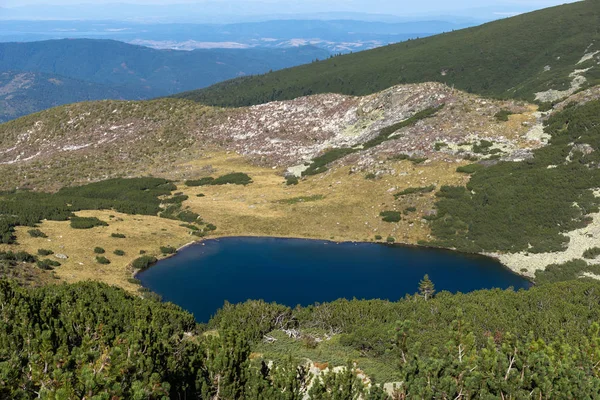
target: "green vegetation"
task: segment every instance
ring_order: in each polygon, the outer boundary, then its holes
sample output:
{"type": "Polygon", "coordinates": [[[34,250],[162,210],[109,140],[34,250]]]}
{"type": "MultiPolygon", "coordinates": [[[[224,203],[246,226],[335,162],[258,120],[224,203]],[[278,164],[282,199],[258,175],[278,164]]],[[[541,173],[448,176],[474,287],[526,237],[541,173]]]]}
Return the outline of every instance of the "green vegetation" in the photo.
{"type": "Polygon", "coordinates": [[[280,49],[247,49],[241,50],[207,49],[196,52],[156,50],[112,40],[75,39],[71,40],[51,40],[33,43],[0,43],[0,53],[4,56],[0,61],[0,70],[10,72],[0,77],[0,85],[9,90],[0,103],[0,122],[61,104],[110,98],[131,100],[157,97],[208,86],[221,81],[237,77],[241,73],[248,75],[309,63],[316,58],[325,58],[330,54],[327,50],[310,46],[280,49]],[[23,71],[37,71],[32,73],[23,71]]]}
{"type": "Polygon", "coordinates": [[[189,196],[185,195],[174,195],[173,197],[167,198],[162,200],[163,203],[168,204],[181,203],[189,199],[189,196]]]}
{"type": "Polygon", "coordinates": [[[428,275],[426,274],[419,284],[419,292],[422,297],[426,300],[431,299],[433,296],[435,292],[435,287],[433,283],[430,279],[428,275]]]}
{"type": "Polygon", "coordinates": [[[43,270],[51,270],[55,268],[53,267],[57,267],[61,266],[61,263],[57,261],[49,259],[44,259],[46,260],[38,260],[36,263],[37,267],[43,270]]]}
{"type": "Polygon", "coordinates": [[[382,211],[379,215],[384,218],[381,219],[385,222],[399,222],[401,219],[401,213],[396,211],[382,211]]]}
{"type": "Polygon", "coordinates": [[[97,255],[96,260],[99,264],[105,264],[103,265],[110,264],[110,260],[103,256],[98,256],[97,255]]]}
{"type": "Polygon", "coordinates": [[[33,230],[28,230],[28,234],[32,237],[37,238],[47,238],[47,236],[45,233],[38,229],[31,229],[33,230]]]}
{"type": "Polygon", "coordinates": [[[506,122],[509,120],[509,116],[513,114],[513,112],[509,110],[505,110],[503,109],[495,114],[495,117],[497,121],[502,122],[506,122]]]}
{"type": "Polygon", "coordinates": [[[126,235],[119,233],[112,233],[111,236],[113,238],[126,238],[126,235]]]}
{"type": "Polygon", "coordinates": [[[299,179],[294,175],[288,175],[285,177],[286,181],[286,185],[290,186],[292,185],[296,185],[299,183],[299,179]]]}
{"type": "Polygon", "coordinates": [[[396,241],[394,237],[390,236],[389,235],[386,239],[386,242],[391,244],[394,243],[396,242],[394,241],[396,241]]]}
{"type": "Polygon", "coordinates": [[[227,184],[246,185],[252,183],[252,179],[246,174],[237,172],[224,175],[217,178],[209,177],[202,178],[198,180],[188,180],[184,182],[186,186],[194,187],[198,186],[213,185],[223,185],[227,184]]]}
{"type": "Polygon", "coordinates": [[[368,173],[365,175],[365,179],[370,180],[375,180],[377,178],[376,174],[372,173],[368,173]]]}
{"type": "Polygon", "coordinates": [[[316,379],[309,393],[311,398],[332,400],[356,398],[361,392],[371,398],[389,400],[393,398],[376,389],[368,391],[355,376],[353,366],[317,379],[307,373],[303,358],[333,366],[347,364],[350,359],[375,382],[398,382],[396,398],[456,398],[462,395],[466,398],[594,398],[600,383],[598,367],[600,357],[595,349],[600,340],[598,297],[600,282],[593,280],[574,280],[545,284],[522,291],[485,290],[464,294],[436,293],[434,283],[425,275],[418,288],[419,294],[394,302],[379,300],[345,300],[294,308],[256,300],[233,306],[227,303],[206,326],[196,324],[192,316],[174,305],[141,298],[103,284],[91,283],[49,286],[37,289],[24,289],[11,282],[0,281],[0,320],[4,321],[0,334],[0,397],[26,399],[38,397],[71,398],[102,396],[129,398],[214,398],[217,391],[222,399],[281,399],[283,393],[297,393],[287,399],[302,398],[311,379],[316,379]],[[282,329],[294,330],[296,337],[285,335],[282,329]],[[267,366],[266,360],[275,361],[272,367],[267,366]],[[93,380],[88,379],[96,367],[93,380]],[[252,352],[263,356],[251,357],[252,352]]]}
{"type": "Polygon", "coordinates": [[[534,158],[520,162],[503,162],[475,171],[466,187],[442,187],[437,194],[437,218],[431,222],[432,233],[437,239],[431,244],[468,251],[507,251],[511,252],[526,251],[531,253],[561,251],[569,239],[561,234],[585,226],[589,223],[589,214],[598,211],[599,201],[591,190],[600,187],[600,171],[596,167],[600,159],[600,101],[593,101],[580,106],[570,107],[560,113],[554,114],[546,123],[545,131],[551,135],[550,145],[534,151],[534,158]],[[577,145],[588,145],[594,150],[587,155],[577,150],[577,145]]]}
{"type": "Polygon", "coordinates": [[[206,177],[198,180],[187,180],[183,183],[187,186],[192,187],[211,185],[215,178],[211,177],[206,177]]]}
{"type": "Polygon", "coordinates": [[[278,200],[277,203],[284,204],[292,205],[300,203],[312,202],[322,200],[326,197],[324,195],[316,194],[317,195],[306,196],[302,196],[286,199],[278,200]]]}
{"type": "Polygon", "coordinates": [[[393,195],[396,199],[402,196],[410,195],[415,194],[423,194],[433,192],[435,189],[435,185],[429,185],[431,186],[421,187],[413,187],[405,189],[393,195]]]}
{"type": "Polygon", "coordinates": [[[165,255],[175,254],[177,251],[177,249],[171,246],[161,246],[160,249],[161,253],[165,255]]]}
{"type": "Polygon", "coordinates": [[[99,219],[95,217],[82,217],[72,216],[70,219],[70,226],[74,229],[90,229],[99,226],[108,226],[108,223],[99,219]]]}
{"type": "Polygon", "coordinates": [[[473,144],[472,149],[473,152],[479,154],[487,154],[491,152],[491,148],[493,145],[493,143],[489,141],[485,140],[481,140],[477,143],[473,144]]]}
{"type": "Polygon", "coordinates": [[[135,179],[112,179],[83,186],[64,188],[53,194],[49,193],[26,191],[16,191],[0,194],[0,243],[10,244],[15,242],[14,227],[19,226],[33,226],[45,219],[56,221],[65,221],[71,218],[71,226],[77,229],[87,229],[97,226],[107,226],[106,222],[101,221],[94,218],[82,218],[74,216],[73,212],[84,210],[114,209],[120,212],[131,214],[156,215],[160,210],[158,196],[170,194],[176,187],[167,180],[154,178],[137,178],[135,179]]]}
{"type": "Polygon", "coordinates": [[[456,171],[460,173],[471,174],[472,174],[486,167],[480,164],[474,163],[475,164],[471,164],[463,166],[457,168],[456,171]]]}
{"type": "MultiPolygon", "coordinates": [[[[156,257],[145,255],[144,255],[132,261],[132,268],[141,270],[146,269],[158,261],[156,257]]],[[[142,254],[141,251],[140,254],[142,254]]]]}
{"type": "Polygon", "coordinates": [[[45,249],[38,249],[37,254],[41,256],[46,256],[54,254],[55,253],[51,250],[45,249]]]}
{"type": "Polygon", "coordinates": [[[182,221],[190,223],[196,222],[200,220],[200,215],[189,210],[184,210],[177,215],[177,219],[181,220],[182,221]]]}
{"type": "MultiPolygon", "coordinates": [[[[378,145],[390,139],[392,135],[402,128],[412,126],[419,121],[432,116],[440,110],[443,106],[443,104],[437,107],[425,109],[416,113],[408,119],[401,121],[397,123],[381,129],[376,137],[362,144],[362,146],[354,148],[336,148],[328,150],[323,154],[313,159],[306,170],[302,172],[302,176],[308,176],[320,174],[328,170],[327,165],[344,157],[351,154],[369,149],[378,145]]],[[[410,159],[416,163],[420,163],[426,161],[426,159],[410,159]]]]}
{"type": "Polygon", "coordinates": [[[380,235],[375,235],[375,240],[382,240],[382,236],[380,235]]]}
{"type": "Polygon", "coordinates": [[[572,260],[562,264],[553,264],[548,266],[542,271],[536,271],[535,278],[536,283],[541,285],[551,283],[573,280],[582,278],[586,272],[596,275],[600,275],[600,265],[589,265],[583,260],[572,260]]]}
{"type": "Polygon", "coordinates": [[[588,249],[583,253],[583,257],[589,259],[594,259],[600,256],[600,247],[595,247],[588,249]]]}
{"type": "Polygon", "coordinates": [[[105,249],[101,247],[95,247],[93,251],[94,251],[95,254],[103,254],[105,253],[105,249]]]}
{"type": "MultiPolygon", "coordinates": [[[[398,84],[437,81],[462,90],[486,96],[520,98],[533,100],[534,93],[551,89],[567,89],[572,79],[567,76],[576,68],[587,68],[584,64],[575,66],[591,45],[599,40],[599,32],[589,28],[597,25],[600,8],[598,1],[588,0],[542,10],[492,22],[480,26],[416,40],[412,40],[263,75],[239,78],[196,91],[181,94],[177,97],[198,101],[207,105],[235,107],[264,103],[275,100],[284,100],[317,93],[341,93],[351,95],[365,95],[374,93],[398,84]],[[551,66],[551,71],[544,71],[545,66],[551,66]]],[[[590,86],[600,82],[599,77],[590,75],[590,86]]]]}
{"type": "Polygon", "coordinates": [[[113,252],[113,254],[114,254],[118,256],[123,256],[125,255],[125,251],[118,249],[113,252]]]}

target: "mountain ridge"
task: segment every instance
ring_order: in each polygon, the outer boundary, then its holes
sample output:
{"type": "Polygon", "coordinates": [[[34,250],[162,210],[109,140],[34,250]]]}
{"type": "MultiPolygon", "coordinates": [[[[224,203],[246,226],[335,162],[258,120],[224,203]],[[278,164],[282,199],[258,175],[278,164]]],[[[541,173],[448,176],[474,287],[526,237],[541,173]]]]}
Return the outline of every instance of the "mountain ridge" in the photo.
{"type": "Polygon", "coordinates": [[[208,105],[229,106],[243,106],[293,98],[310,94],[329,92],[357,95],[367,95],[397,84],[436,81],[481,95],[508,98],[519,98],[533,101],[537,92],[569,90],[574,77],[569,76],[582,68],[587,71],[577,73],[591,86],[600,82],[600,70],[597,58],[578,65],[583,56],[600,49],[600,32],[592,28],[600,25],[600,2],[588,0],[580,2],[553,7],[465,29],[421,39],[404,42],[268,74],[242,78],[221,83],[202,90],[179,94],[177,97],[194,100],[208,105]]]}
{"type": "MultiPolygon", "coordinates": [[[[286,49],[223,49],[187,51],[159,50],[124,43],[112,40],[82,39],[63,39],[26,43],[0,43],[0,72],[24,73],[57,75],[53,79],[69,82],[70,93],[63,84],[62,90],[52,91],[45,80],[33,80],[30,86],[21,88],[12,94],[11,103],[0,108],[0,121],[16,117],[50,107],[72,102],[102,99],[145,99],[171,94],[186,88],[202,87],[232,77],[280,68],[329,56],[329,52],[310,46],[286,49]],[[86,90],[94,92],[89,95],[86,90]]],[[[5,78],[1,90],[6,91],[11,87],[12,80],[5,78]]]]}

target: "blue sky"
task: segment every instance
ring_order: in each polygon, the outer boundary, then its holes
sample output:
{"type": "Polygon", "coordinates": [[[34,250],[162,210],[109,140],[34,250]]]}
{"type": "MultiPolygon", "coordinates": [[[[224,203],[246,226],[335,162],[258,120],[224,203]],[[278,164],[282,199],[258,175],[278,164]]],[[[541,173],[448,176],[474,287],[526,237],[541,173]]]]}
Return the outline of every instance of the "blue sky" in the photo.
{"type": "MultiPolygon", "coordinates": [[[[329,10],[333,8],[343,11],[348,9],[355,10],[359,9],[363,12],[374,12],[378,10],[395,11],[395,14],[423,12],[429,12],[437,10],[447,10],[498,6],[503,8],[513,6],[516,10],[524,8],[541,8],[574,1],[562,0],[493,0],[489,1],[473,0],[429,0],[413,1],[379,0],[304,0],[301,2],[310,5],[316,11],[323,9],[329,10]]],[[[204,1],[191,0],[71,0],[0,0],[0,6],[9,7],[28,5],[53,4],[57,5],[94,4],[107,4],[120,2],[134,4],[158,4],[169,5],[175,3],[200,3],[204,1]]],[[[288,0],[237,0],[238,3],[259,4],[263,7],[271,7],[275,9],[285,9],[288,4],[295,2],[288,0]]],[[[232,1],[226,0],[210,1],[213,2],[220,2],[226,5],[232,1]]]]}

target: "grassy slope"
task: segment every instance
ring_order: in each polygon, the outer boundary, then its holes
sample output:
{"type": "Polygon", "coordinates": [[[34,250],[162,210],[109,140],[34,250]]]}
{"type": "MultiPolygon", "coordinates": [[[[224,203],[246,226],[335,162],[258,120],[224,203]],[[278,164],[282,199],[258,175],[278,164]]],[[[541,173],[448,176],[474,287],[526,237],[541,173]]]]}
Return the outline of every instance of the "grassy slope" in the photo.
{"type": "MultiPolygon", "coordinates": [[[[510,97],[533,99],[533,93],[550,89],[567,89],[571,81],[568,77],[591,43],[600,36],[600,2],[592,0],[582,2],[550,8],[471,28],[418,40],[414,40],[263,75],[231,80],[202,90],[185,93],[178,96],[211,105],[230,106],[241,106],[294,98],[315,93],[332,92],[357,95],[370,94],[400,83],[412,82],[439,81],[458,88],[487,96],[510,97]],[[550,71],[543,71],[546,65],[552,66],[550,71]]],[[[597,73],[591,82],[598,80],[597,73]]]]}

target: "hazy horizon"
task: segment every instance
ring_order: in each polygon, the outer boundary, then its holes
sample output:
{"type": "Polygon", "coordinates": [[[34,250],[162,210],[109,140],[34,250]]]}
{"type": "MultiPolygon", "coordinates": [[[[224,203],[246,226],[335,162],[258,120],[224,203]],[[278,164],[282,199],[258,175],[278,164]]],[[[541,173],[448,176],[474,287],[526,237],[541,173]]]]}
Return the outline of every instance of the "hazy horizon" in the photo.
{"type": "Polygon", "coordinates": [[[407,3],[390,0],[293,0],[289,1],[277,0],[236,0],[232,1],[216,0],[179,0],[172,2],[165,0],[127,0],[123,1],[107,0],[0,0],[0,19],[68,19],[79,18],[89,20],[98,15],[99,19],[106,19],[112,9],[115,19],[137,19],[172,20],[180,16],[183,20],[219,18],[217,16],[237,16],[241,18],[262,15],[286,16],[301,15],[316,15],[321,13],[338,14],[356,13],[361,14],[398,16],[396,17],[453,15],[487,20],[501,18],[539,9],[574,2],[562,0],[499,0],[482,2],[475,0],[457,0],[451,3],[441,0],[431,0],[407,3]],[[168,14],[162,15],[156,14],[156,10],[166,10],[168,14]],[[53,14],[51,10],[63,10],[65,14],[57,13],[53,14]],[[132,13],[135,10],[141,10],[139,14],[132,13]],[[107,5],[111,5],[108,10],[103,10],[107,5]]]}

